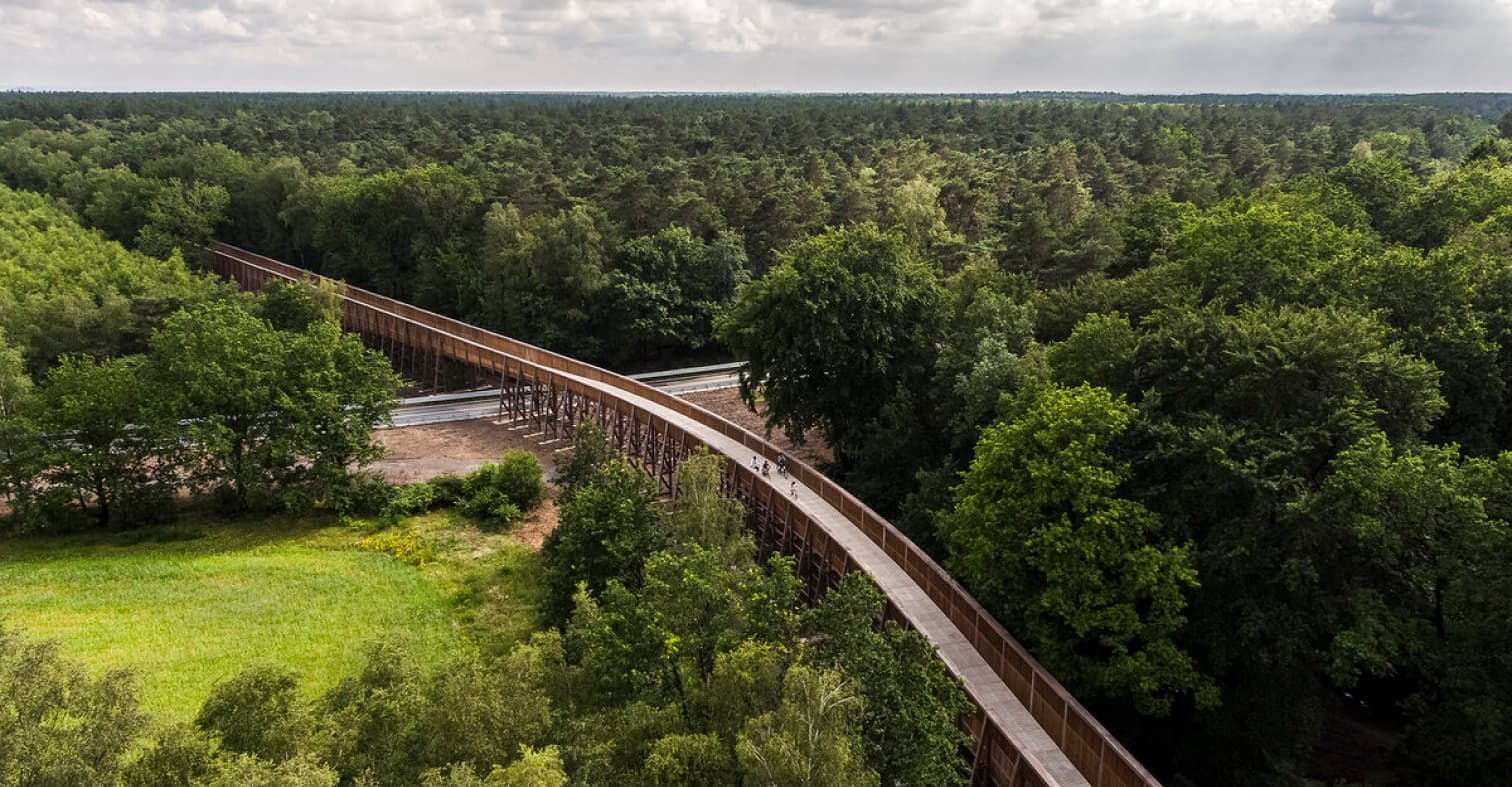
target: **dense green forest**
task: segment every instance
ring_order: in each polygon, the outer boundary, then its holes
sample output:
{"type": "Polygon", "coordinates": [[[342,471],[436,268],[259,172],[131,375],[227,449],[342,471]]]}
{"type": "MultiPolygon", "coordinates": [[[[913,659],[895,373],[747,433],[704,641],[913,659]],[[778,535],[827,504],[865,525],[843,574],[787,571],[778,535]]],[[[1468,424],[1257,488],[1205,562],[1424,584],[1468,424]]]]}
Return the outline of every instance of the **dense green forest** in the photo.
{"type": "MultiPolygon", "coordinates": [[[[141,711],[132,673],[90,674],[49,645],[0,628],[0,702],[11,711],[0,717],[0,785],[79,784],[324,787],[342,784],[447,787],[560,787],[572,784],[679,785],[799,785],[965,784],[964,737],[955,719],[970,706],[922,636],[879,622],[884,599],[867,578],[855,573],[816,606],[804,606],[792,559],[776,556],[760,565],[739,504],[720,495],[721,458],[703,454],[679,466],[680,497],[664,507],[654,481],[611,451],[602,431],[587,428],[562,469],[562,519],[541,555],[552,592],[544,629],[506,649],[484,621],[473,621],[464,647],[440,664],[424,667],[398,638],[368,644],[365,667],[313,697],[294,670],[257,663],[215,684],[190,724],[157,725],[141,711]]],[[[544,491],[540,468],[529,454],[509,454],[495,469],[404,487],[390,511],[405,517],[438,505],[530,508],[544,491]],[[493,480],[493,505],[472,488],[481,480],[493,480]]],[[[387,531],[396,557],[408,533],[387,531]]]]}
{"type": "MultiPolygon", "coordinates": [[[[345,643],[369,649],[365,668],[312,697],[297,670],[256,663],[215,683],[191,724],[161,725],[142,711],[138,675],[130,670],[91,671],[65,656],[60,646],[0,625],[0,785],[403,785],[724,784],[960,784],[966,777],[959,717],[971,707],[922,636],[881,622],[883,598],[869,580],[855,574],[817,606],[805,605],[793,560],[777,556],[760,563],[740,504],[720,494],[723,459],[706,455],[682,463],[676,502],[664,503],[657,482],[612,451],[602,430],[588,425],[559,470],[560,519],[538,558],[545,583],[536,633],[524,642],[477,612],[493,581],[485,572],[470,578],[455,598],[463,647],[444,664],[428,665],[404,642],[345,643]]],[[[337,288],[282,282],[248,295],[189,270],[176,252],[162,260],[103,239],[46,196],[0,188],[0,522],[20,534],[122,531],[148,541],[204,538],[204,533],[158,525],[199,506],[230,529],[257,522],[246,515],[277,510],[303,516],[340,515],[363,548],[418,566],[434,546],[405,523],[443,508],[469,527],[506,531],[549,495],[539,462],[516,450],[468,474],[397,487],[359,469],[382,453],[372,429],[390,413],[399,381],[383,358],[340,329],[337,288]]],[[[152,581],[130,538],[116,542],[124,571],[152,581]]],[[[131,625],[172,626],[149,611],[131,625]]],[[[264,605],[301,604],[305,599],[268,597],[264,605]]]]}
{"type": "MultiPolygon", "coordinates": [[[[1131,99],[1108,97],[849,97],[126,96],[0,95],[0,181],[49,196],[81,222],[156,259],[216,237],[562,351],[623,367],[726,352],[751,363],[745,393],[794,436],[815,429],[836,452],[832,473],[928,547],[1117,734],[1172,784],[1291,784],[1307,779],[1381,784],[1493,784],[1512,766],[1512,411],[1512,120],[1507,96],[1131,99]]],[[[70,369],[60,355],[128,332],[79,329],[69,345],[45,346],[6,323],[23,370],[70,369]]],[[[551,579],[556,621],[568,620],[573,583],[587,580],[606,611],[617,567],[601,575],[551,579]]],[[[111,314],[123,324],[152,319],[150,299],[111,314]]]]}
{"type": "MultiPolygon", "coordinates": [[[[1135,265],[1142,244],[1133,228],[1163,200],[1208,207],[1232,196],[1376,154],[1400,161],[1419,179],[1455,165],[1489,132],[1488,119],[1452,108],[1403,103],[1124,104],[1037,100],[725,97],[617,99],[460,96],[142,96],[9,94],[0,96],[0,182],[54,195],[107,237],[161,256],[184,242],[218,238],[584,358],[627,366],[708,349],[711,320],[743,279],[765,273],[782,249],[825,228],[866,222],[903,227],[945,273],[983,256],[1049,284],[1135,265]]],[[[1484,96],[1459,105],[1489,111],[1484,96]]]]}
{"type": "Polygon", "coordinates": [[[79,226],[71,216],[43,197],[0,187],[0,489],[11,530],[72,529],[91,519],[105,529],[139,524],[172,514],[172,501],[182,489],[234,512],[322,504],[341,511],[361,492],[363,476],[349,472],[379,456],[372,427],[388,416],[400,382],[385,359],[340,329],[335,294],[300,284],[276,286],[256,296],[243,296],[201,274],[192,274],[177,255],[165,260],[130,251],[79,226]]]}

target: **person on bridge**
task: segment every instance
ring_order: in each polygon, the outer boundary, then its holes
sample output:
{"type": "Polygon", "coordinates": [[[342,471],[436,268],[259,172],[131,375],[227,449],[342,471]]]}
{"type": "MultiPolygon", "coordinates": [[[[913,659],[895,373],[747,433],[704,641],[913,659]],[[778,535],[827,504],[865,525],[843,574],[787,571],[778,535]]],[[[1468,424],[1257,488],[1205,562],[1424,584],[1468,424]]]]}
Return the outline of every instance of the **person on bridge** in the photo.
{"type": "Polygon", "coordinates": [[[763,477],[769,477],[770,473],[770,463],[763,460],[761,467],[761,473],[763,477]]]}
{"type": "Polygon", "coordinates": [[[796,498],[796,494],[797,490],[796,480],[791,482],[790,491],[792,497],[796,498]]]}
{"type": "Polygon", "coordinates": [[[785,455],[780,453],[777,459],[777,466],[779,475],[784,476],[786,475],[786,470],[785,455]]]}
{"type": "Polygon", "coordinates": [[[753,472],[758,471],[758,457],[755,455],[753,455],[751,464],[751,468],[753,472]]]}

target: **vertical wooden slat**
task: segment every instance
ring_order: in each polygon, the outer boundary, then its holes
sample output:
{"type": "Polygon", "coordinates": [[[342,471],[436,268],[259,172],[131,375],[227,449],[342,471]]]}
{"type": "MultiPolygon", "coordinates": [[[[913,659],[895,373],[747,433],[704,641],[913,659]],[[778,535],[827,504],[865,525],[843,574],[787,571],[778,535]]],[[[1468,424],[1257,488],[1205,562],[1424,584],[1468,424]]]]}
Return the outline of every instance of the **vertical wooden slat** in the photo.
{"type": "MultiPolygon", "coordinates": [[[[343,322],[388,350],[400,371],[439,390],[446,380],[447,364],[472,362],[482,369],[486,351],[490,366],[497,352],[501,413],[558,431],[563,422],[568,428],[590,414],[588,395],[575,381],[558,391],[556,374],[580,377],[634,394],[678,413],[768,459],[774,459],[777,449],[762,439],[713,414],[670,395],[588,365],[350,286],[343,304],[343,322]],[[569,396],[564,409],[560,395],[569,396]]],[[[1159,784],[1101,725],[939,566],[888,523],[827,478],[798,462],[792,473],[895,561],[957,626],[992,669],[1047,728],[1095,787],[1159,784]]],[[[853,557],[836,551],[840,546],[788,500],[774,501],[772,487],[745,471],[742,457],[736,457],[731,481],[751,508],[758,510],[768,541],[789,554],[809,555],[800,561],[821,585],[851,568],[853,557]]],[[[672,488],[674,468],[698,442],[694,436],[622,399],[599,388],[597,415],[614,420],[614,441],[672,488]]],[[[298,280],[310,275],[305,270],[216,243],[211,269],[250,290],[274,279],[298,280]]],[[[994,781],[1033,784],[1044,781],[1036,767],[1024,767],[1024,757],[1002,742],[1001,731],[992,726],[975,731],[988,745],[994,781]]]]}

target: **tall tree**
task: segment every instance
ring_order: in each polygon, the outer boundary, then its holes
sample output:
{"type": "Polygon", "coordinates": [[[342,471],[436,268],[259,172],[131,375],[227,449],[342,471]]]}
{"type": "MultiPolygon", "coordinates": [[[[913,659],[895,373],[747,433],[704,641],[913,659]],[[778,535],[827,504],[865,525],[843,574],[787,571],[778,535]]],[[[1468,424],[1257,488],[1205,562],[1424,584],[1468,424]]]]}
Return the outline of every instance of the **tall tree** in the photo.
{"type": "Polygon", "coordinates": [[[154,197],[147,211],[147,223],[138,234],[137,245],[143,253],[164,259],[176,252],[190,258],[197,258],[203,253],[199,250],[208,245],[231,199],[224,186],[202,182],[184,183],[174,179],[154,197]]]}
{"type": "Polygon", "coordinates": [[[513,205],[495,205],[489,210],[483,221],[484,257],[484,286],[479,305],[481,319],[506,333],[557,350],[590,357],[600,351],[599,343],[589,329],[591,310],[606,282],[605,270],[609,247],[595,213],[582,205],[553,215],[524,215],[513,205]]]}
{"type": "Polygon", "coordinates": [[[221,495],[224,502],[238,510],[250,509],[260,498],[265,504],[275,483],[285,479],[298,454],[290,433],[285,397],[290,394],[283,357],[286,338],[237,303],[219,302],[175,314],[153,337],[150,374],[167,396],[160,402],[166,417],[185,418],[184,430],[200,461],[190,468],[189,483],[197,489],[221,495]]]}
{"type": "Polygon", "coordinates": [[[79,356],[67,356],[45,379],[40,391],[41,407],[38,422],[49,442],[47,481],[69,490],[83,509],[93,508],[102,526],[117,526],[137,516],[156,515],[178,480],[170,452],[176,442],[169,426],[149,404],[159,397],[150,392],[137,358],[96,360],[79,356]]]}
{"type": "Polygon", "coordinates": [[[328,503],[336,502],[350,490],[351,468],[365,466],[383,456],[384,448],[374,437],[374,428],[388,421],[397,401],[400,380],[384,356],[366,347],[357,335],[343,332],[335,321],[327,319],[314,323],[287,343],[282,359],[288,393],[283,402],[283,415],[288,421],[296,450],[294,475],[306,494],[328,503]]]}
{"type": "Polygon", "coordinates": [[[160,403],[176,418],[188,418],[185,427],[201,460],[190,475],[192,483],[220,494],[240,511],[269,500],[276,487],[284,495],[304,494],[317,501],[340,492],[350,467],[369,463],[382,452],[371,436],[373,428],[388,416],[394,404],[398,383],[385,358],[365,348],[357,337],[342,332],[330,313],[320,314],[299,333],[282,332],[235,302],[217,302],[173,315],[154,337],[149,369],[167,395],[160,403]]]}
{"type": "Polygon", "coordinates": [[[1163,533],[1159,518],[1139,503],[1119,495],[1119,487],[1129,476],[1128,464],[1114,456],[1114,442],[1124,433],[1135,413],[1134,407],[1096,387],[1026,389],[1011,405],[1008,418],[984,431],[970,468],[956,492],[956,508],[939,523],[950,552],[949,566],[1006,625],[1025,639],[1051,671],[1076,692],[1130,698],[1143,713],[1165,715],[1176,698],[1195,695],[1202,704],[1213,704],[1215,692],[1176,640],[1186,620],[1187,593],[1198,583],[1188,544],[1175,543],[1163,533]]]}
{"type": "Polygon", "coordinates": [[[562,624],[572,612],[574,592],[579,583],[585,583],[590,593],[599,594],[613,578],[637,587],[645,558],[666,544],[666,534],[661,528],[656,507],[657,491],[654,481],[622,459],[616,458],[599,468],[591,482],[579,488],[561,510],[559,525],[548,535],[541,549],[545,572],[546,597],[542,605],[543,618],[549,623],[562,624]]]}
{"type": "Polygon", "coordinates": [[[740,763],[745,772],[745,784],[751,787],[819,787],[823,785],[850,787],[879,784],[878,774],[865,767],[857,740],[863,703],[851,684],[837,672],[811,669],[800,665],[791,669],[784,680],[783,701],[777,710],[752,719],[741,732],[737,746],[740,763]]]}
{"type": "Polygon", "coordinates": [[[870,579],[857,571],[843,578],[839,587],[829,592],[820,605],[805,612],[806,647],[802,661],[815,667],[837,669],[853,679],[864,704],[862,727],[865,762],[878,772],[884,783],[896,785],[959,785],[968,779],[960,752],[970,742],[956,721],[973,710],[959,683],[946,673],[931,644],[916,632],[903,630],[891,622],[881,623],[885,598],[870,579]]]}
{"type": "Polygon", "coordinates": [[[1411,722],[1405,758],[1423,783],[1492,784],[1512,761],[1512,741],[1507,721],[1512,704],[1512,674],[1505,671],[1512,637],[1512,569],[1503,558],[1512,542],[1512,529],[1504,519],[1510,454],[1495,462],[1462,458],[1453,447],[1424,446],[1395,450],[1379,432],[1363,439],[1337,457],[1333,472],[1314,502],[1321,516],[1344,522],[1357,541],[1351,547],[1359,554],[1354,585],[1348,592],[1348,616],[1328,647],[1330,679],[1380,714],[1406,713],[1411,722]]]}
{"type": "Polygon", "coordinates": [[[32,420],[35,416],[35,393],[32,380],[26,372],[23,357],[18,349],[8,344],[4,332],[0,329],[0,498],[4,499],[14,519],[24,526],[32,513],[31,505],[33,496],[38,490],[38,475],[42,468],[41,442],[32,420]]]}
{"type": "Polygon", "coordinates": [[[748,364],[741,381],[741,394],[750,406],[763,402],[769,425],[783,428],[796,441],[810,428],[818,428],[845,465],[860,447],[868,424],[877,417],[896,391],[921,385],[932,363],[941,319],[942,290],[931,269],[915,255],[899,231],[882,232],[873,224],[854,227],[833,229],[796,244],[780,258],[780,264],[765,276],[742,287],[733,308],[720,320],[720,337],[748,364]]]}

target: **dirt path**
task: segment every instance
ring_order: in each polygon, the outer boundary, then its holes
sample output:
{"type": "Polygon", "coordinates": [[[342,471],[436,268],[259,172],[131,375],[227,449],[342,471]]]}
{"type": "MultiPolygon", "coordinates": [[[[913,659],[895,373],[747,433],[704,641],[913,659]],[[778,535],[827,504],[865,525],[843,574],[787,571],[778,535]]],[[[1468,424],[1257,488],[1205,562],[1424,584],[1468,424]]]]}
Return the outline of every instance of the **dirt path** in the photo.
{"type": "MultiPolygon", "coordinates": [[[[528,437],[531,429],[505,426],[488,418],[379,430],[375,435],[387,450],[387,457],[371,466],[394,483],[411,483],[430,479],[438,475],[467,473],[488,461],[497,460],[507,448],[524,449],[536,455],[548,480],[555,478],[554,455],[571,444],[565,440],[542,445],[543,436],[528,437]]],[[[683,397],[747,429],[765,436],[789,455],[811,464],[824,465],[834,458],[821,436],[811,431],[803,445],[796,445],[779,431],[768,434],[762,414],[750,410],[739,398],[738,390],[733,388],[688,394],[683,397]]]]}
{"type": "MultiPolygon", "coordinates": [[[[556,451],[571,444],[565,440],[542,445],[543,436],[528,437],[532,430],[508,427],[490,419],[480,419],[379,430],[374,435],[387,449],[387,456],[371,466],[391,482],[404,484],[425,481],[444,474],[464,474],[489,461],[496,461],[506,449],[524,449],[537,456],[548,484],[556,478],[554,458],[556,451]]],[[[535,551],[539,551],[545,538],[555,527],[559,519],[553,484],[546,498],[510,531],[510,536],[535,551]]]]}
{"type": "Polygon", "coordinates": [[[538,458],[548,481],[555,479],[554,453],[571,445],[565,440],[542,446],[543,436],[529,437],[530,429],[509,427],[488,419],[480,419],[380,430],[374,434],[387,450],[387,456],[371,466],[393,483],[410,483],[427,480],[439,475],[466,473],[489,461],[496,461],[507,448],[528,450],[538,458]]]}
{"type": "Polygon", "coordinates": [[[752,412],[740,398],[738,388],[729,388],[688,394],[682,397],[721,416],[750,431],[763,436],[790,456],[797,458],[811,465],[822,467],[833,460],[833,454],[821,436],[811,429],[803,445],[796,445],[779,431],[768,433],[764,413],[752,412]]]}
{"type": "MultiPolygon", "coordinates": [[[[506,449],[524,449],[538,457],[548,483],[556,477],[554,458],[557,452],[571,445],[564,440],[542,445],[545,436],[529,436],[533,430],[502,424],[491,419],[479,419],[378,430],[375,437],[386,447],[387,456],[371,466],[391,482],[403,484],[429,480],[440,475],[466,473],[489,461],[496,461],[506,449]]],[[[758,434],[767,434],[763,415],[750,411],[740,399],[736,388],[687,394],[685,398],[722,416],[758,434]]],[[[556,526],[558,513],[554,499],[547,499],[514,530],[513,535],[533,549],[539,549],[544,537],[556,526]]],[[[767,437],[789,455],[811,464],[822,464],[831,461],[832,455],[820,436],[811,433],[803,446],[797,446],[779,431],[767,437]]]]}

